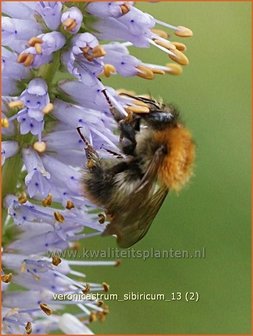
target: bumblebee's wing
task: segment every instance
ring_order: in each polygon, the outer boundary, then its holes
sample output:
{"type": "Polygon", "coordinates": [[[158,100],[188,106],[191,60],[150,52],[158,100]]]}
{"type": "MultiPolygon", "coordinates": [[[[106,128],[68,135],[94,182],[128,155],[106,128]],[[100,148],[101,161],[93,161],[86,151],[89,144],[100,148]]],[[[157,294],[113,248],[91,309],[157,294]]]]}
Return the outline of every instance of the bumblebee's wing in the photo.
{"type": "MultiPolygon", "coordinates": [[[[129,212],[127,214],[123,219],[119,218],[120,222],[120,229],[117,234],[117,242],[120,247],[129,247],[136,243],[144,237],[148,231],[154,219],[167,195],[168,191],[167,187],[162,187],[150,198],[145,201],[145,195],[140,195],[141,199],[138,205],[138,207],[136,206],[129,212]]],[[[132,201],[135,202],[135,200],[132,201]]]]}
{"type": "Polygon", "coordinates": [[[156,152],[140,184],[137,188],[125,202],[117,210],[113,212],[111,221],[107,226],[102,235],[110,235],[117,234],[117,241],[119,246],[124,248],[129,247],[144,237],[161,206],[168,192],[168,188],[164,186],[159,186],[157,190],[155,190],[155,186],[157,173],[157,169],[160,161],[164,155],[163,151],[159,148],[156,152]]]}

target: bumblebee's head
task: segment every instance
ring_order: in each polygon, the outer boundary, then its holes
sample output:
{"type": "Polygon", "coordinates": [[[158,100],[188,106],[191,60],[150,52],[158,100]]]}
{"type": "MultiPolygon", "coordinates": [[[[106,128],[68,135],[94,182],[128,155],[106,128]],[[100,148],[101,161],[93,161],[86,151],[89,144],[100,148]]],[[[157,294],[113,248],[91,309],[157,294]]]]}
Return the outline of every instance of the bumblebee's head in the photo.
{"type": "Polygon", "coordinates": [[[171,105],[162,105],[161,107],[155,106],[151,106],[150,109],[150,113],[145,114],[142,115],[142,119],[146,122],[148,126],[155,130],[162,130],[168,128],[173,128],[178,126],[179,120],[179,114],[175,107],[171,105]]]}

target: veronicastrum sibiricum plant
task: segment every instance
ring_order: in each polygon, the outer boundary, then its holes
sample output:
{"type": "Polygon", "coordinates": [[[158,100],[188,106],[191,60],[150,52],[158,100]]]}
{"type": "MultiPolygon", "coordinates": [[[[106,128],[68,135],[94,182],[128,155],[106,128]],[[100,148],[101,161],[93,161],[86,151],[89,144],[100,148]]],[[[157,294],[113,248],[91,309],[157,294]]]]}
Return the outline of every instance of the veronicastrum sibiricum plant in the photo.
{"type": "MultiPolygon", "coordinates": [[[[2,188],[4,206],[3,215],[3,253],[2,257],[3,271],[1,276],[3,293],[3,333],[8,334],[45,334],[59,330],[67,334],[92,334],[89,323],[97,319],[103,319],[108,312],[107,306],[99,300],[56,301],[55,294],[76,294],[109,290],[107,283],[88,283],[84,274],[72,269],[73,265],[87,266],[86,262],[74,262],[54,256],[49,258],[48,253],[73,248],[76,241],[98,235],[104,230],[106,224],[101,222],[89,201],[84,198],[80,185],[81,172],[85,158],[82,141],[76,131],[76,127],[82,127],[82,132],[101,156],[109,156],[111,151],[118,151],[118,137],[114,131],[116,126],[103,92],[105,89],[112,104],[124,118],[128,113],[141,111],[145,107],[137,100],[121,95],[119,91],[105,85],[106,78],[115,75],[126,76],[137,76],[147,80],[166,74],[179,75],[182,71],[181,65],[188,65],[184,43],[168,41],[167,30],[179,37],[187,37],[192,35],[190,30],[182,26],[174,26],[160,21],[136,8],[133,2],[9,2],[2,2],[2,159],[3,171],[2,188]],[[129,46],[141,48],[155,47],[165,53],[173,62],[164,65],[148,64],[130,54],[129,46]],[[76,313],[69,314],[68,309],[70,305],[76,306],[76,313]]],[[[114,261],[93,263],[95,265],[117,265],[114,261]]]]}

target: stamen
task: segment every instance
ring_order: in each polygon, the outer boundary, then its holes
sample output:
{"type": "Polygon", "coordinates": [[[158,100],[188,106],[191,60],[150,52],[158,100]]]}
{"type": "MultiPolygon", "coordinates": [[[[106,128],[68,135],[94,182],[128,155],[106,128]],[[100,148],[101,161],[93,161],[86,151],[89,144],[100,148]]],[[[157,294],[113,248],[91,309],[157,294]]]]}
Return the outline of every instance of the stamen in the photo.
{"type": "Polygon", "coordinates": [[[128,112],[131,113],[149,113],[150,111],[151,110],[147,107],[141,106],[128,106],[124,109],[128,112]]]}
{"type": "Polygon", "coordinates": [[[9,126],[9,122],[7,118],[1,118],[1,126],[4,128],[8,128],[9,126]]]}
{"type": "Polygon", "coordinates": [[[93,61],[95,59],[93,58],[98,58],[104,56],[105,56],[106,52],[105,52],[104,48],[99,45],[92,49],[89,47],[80,48],[82,51],[85,58],[89,61],[93,61]]]}
{"type": "Polygon", "coordinates": [[[65,222],[64,221],[64,216],[59,212],[54,212],[54,216],[56,220],[57,221],[61,223],[65,222]]]}
{"type": "Polygon", "coordinates": [[[35,49],[37,53],[38,54],[42,54],[42,49],[41,44],[37,43],[35,45],[35,49]]]}
{"type": "Polygon", "coordinates": [[[122,262],[121,261],[120,259],[119,259],[115,261],[115,267],[116,267],[120,266],[122,262]]]}
{"type": "Polygon", "coordinates": [[[109,284],[108,284],[105,282],[103,282],[102,285],[105,292],[108,292],[110,287],[109,284]]]}
{"type": "Polygon", "coordinates": [[[151,29],[152,32],[157,35],[165,39],[167,39],[169,37],[168,33],[160,29],[151,29]]]}
{"type": "Polygon", "coordinates": [[[77,266],[116,266],[118,262],[118,260],[116,261],[84,261],[68,260],[68,264],[70,265],[77,266]]]}
{"type": "Polygon", "coordinates": [[[37,44],[42,44],[43,42],[44,41],[40,38],[36,37],[32,37],[28,42],[28,45],[32,47],[33,47],[37,44]]]}
{"type": "Polygon", "coordinates": [[[99,321],[101,321],[101,322],[105,321],[105,314],[102,312],[97,312],[96,314],[99,321]]]}
{"type": "Polygon", "coordinates": [[[169,50],[175,50],[176,48],[176,46],[169,41],[167,40],[163,40],[155,39],[154,42],[158,45],[163,47],[169,50]]]}
{"type": "Polygon", "coordinates": [[[40,306],[41,310],[47,315],[49,316],[52,315],[53,311],[47,304],[43,303],[41,303],[40,306]]]}
{"type": "Polygon", "coordinates": [[[107,78],[111,76],[111,74],[115,74],[116,72],[116,70],[114,66],[110,64],[105,64],[104,67],[104,74],[106,78],[107,76],[107,78]]]}
{"type": "Polygon", "coordinates": [[[130,10],[130,8],[127,4],[124,4],[120,5],[120,6],[122,14],[123,15],[127,14],[130,10]]]}
{"type": "Polygon", "coordinates": [[[62,23],[64,28],[64,30],[66,30],[70,32],[76,28],[77,24],[76,20],[73,19],[73,18],[69,18],[67,19],[62,23]]]}
{"type": "Polygon", "coordinates": [[[20,272],[22,273],[26,272],[27,269],[26,264],[27,263],[23,262],[21,264],[20,272]]]}
{"type": "Polygon", "coordinates": [[[10,274],[2,274],[1,277],[1,281],[5,283],[10,283],[12,279],[12,273],[8,273],[10,274]]]}
{"type": "Polygon", "coordinates": [[[179,26],[177,27],[176,28],[175,35],[182,37],[189,37],[193,36],[193,32],[188,28],[183,26],[179,26]]]}
{"type": "Polygon", "coordinates": [[[186,51],[187,49],[185,44],[178,42],[172,42],[172,43],[176,48],[177,49],[182,52],[186,51]]]}
{"type": "Polygon", "coordinates": [[[97,305],[99,306],[97,307],[102,307],[104,305],[104,301],[102,300],[98,300],[97,305]]]}
{"type": "Polygon", "coordinates": [[[9,108],[13,109],[16,108],[20,109],[24,107],[24,103],[20,100],[19,101],[15,101],[11,102],[8,103],[9,108]]]}
{"type": "Polygon", "coordinates": [[[189,61],[187,57],[180,51],[176,49],[173,51],[174,55],[171,55],[170,53],[169,57],[173,60],[179,64],[184,65],[188,65],[189,63],[189,61]]]}
{"type": "Polygon", "coordinates": [[[52,263],[54,266],[58,266],[61,262],[62,261],[60,257],[56,255],[53,255],[52,258],[52,263]]]}
{"type": "Polygon", "coordinates": [[[97,319],[97,312],[91,312],[89,318],[89,322],[91,323],[96,321],[97,319]]]}
{"type": "Polygon", "coordinates": [[[166,67],[169,69],[167,71],[165,70],[167,73],[174,75],[179,75],[181,74],[183,70],[181,66],[179,64],[173,63],[168,63],[167,65],[166,63],[166,67]]]}
{"type": "Polygon", "coordinates": [[[26,327],[25,325],[26,334],[31,334],[32,332],[32,326],[31,322],[27,322],[26,327]]]}
{"type": "Polygon", "coordinates": [[[153,40],[152,39],[148,39],[148,40],[150,43],[151,44],[158,48],[166,53],[170,55],[175,55],[173,54],[174,50],[172,51],[158,44],[153,40]]]}
{"type": "Polygon", "coordinates": [[[53,194],[48,194],[48,196],[42,200],[42,204],[44,207],[51,206],[52,202],[52,198],[53,200],[52,195],[53,194]]]}
{"type": "Polygon", "coordinates": [[[190,29],[183,26],[174,26],[170,24],[164,22],[156,19],[156,23],[168,28],[174,30],[176,35],[182,37],[190,37],[194,34],[193,33],[190,29]]]}
{"type": "Polygon", "coordinates": [[[53,111],[54,107],[55,106],[51,103],[49,103],[42,109],[44,110],[42,110],[44,114],[47,114],[53,111]]]}
{"type": "Polygon", "coordinates": [[[71,242],[70,244],[70,248],[75,251],[79,251],[81,247],[80,243],[78,242],[71,242]]]}
{"type": "Polygon", "coordinates": [[[18,58],[17,59],[18,63],[23,63],[23,65],[27,67],[31,65],[32,65],[32,64],[34,60],[34,56],[33,54],[23,53],[24,54],[19,54],[18,58]]]}
{"type": "Polygon", "coordinates": [[[144,65],[140,65],[136,67],[139,71],[138,70],[137,76],[142,77],[140,78],[148,79],[150,80],[154,78],[154,74],[153,74],[152,70],[151,70],[145,66],[144,65]]]}
{"type": "Polygon", "coordinates": [[[35,142],[33,145],[34,151],[35,149],[38,153],[42,153],[46,151],[46,143],[42,141],[41,142],[37,141],[39,142],[35,142]]]}
{"type": "Polygon", "coordinates": [[[27,196],[25,192],[22,192],[20,196],[18,198],[18,202],[21,204],[23,204],[27,202],[27,196]]]}
{"type": "Polygon", "coordinates": [[[94,58],[96,58],[101,57],[106,55],[106,53],[104,49],[104,48],[99,45],[94,48],[93,49],[92,53],[94,58]]]}
{"type": "Polygon", "coordinates": [[[68,200],[66,205],[66,209],[71,210],[69,209],[75,208],[75,206],[73,202],[69,200],[68,200]]]}
{"type": "Polygon", "coordinates": [[[90,284],[89,286],[88,282],[82,290],[83,295],[84,294],[88,294],[90,291],[90,284]]]}
{"type": "Polygon", "coordinates": [[[163,75],[165,74],[165,71],[157,68],[150,68],[154,74],[158,74],[163,75]]]}

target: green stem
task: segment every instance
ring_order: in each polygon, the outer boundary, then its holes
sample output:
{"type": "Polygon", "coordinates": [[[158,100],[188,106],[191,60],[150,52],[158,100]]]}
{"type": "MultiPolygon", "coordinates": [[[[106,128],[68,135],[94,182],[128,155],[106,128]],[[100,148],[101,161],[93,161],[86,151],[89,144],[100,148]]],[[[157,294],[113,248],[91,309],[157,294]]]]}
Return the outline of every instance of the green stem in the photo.
{"type": "Polygon", "coordinates": [[[55,75],[59,68],[60,62],[60,53],[59,51],[54,53],[53,62],[49,64],[44,64],[46,65],[41,66],[38,72],[38,76],[41,77],[47,82],[48,86],[48,90],[50,93],[50,89],[55,75]]]}
{"type": "Polygon", "coordinates": [[[15,194],[17,189],[17,185],[20,175],[23,163],[22,158],[20,153],[19,153],[14,156],[6,160],[2,170],[2,199],[4,200],[5,197],[9,194],[15,194]]]}

